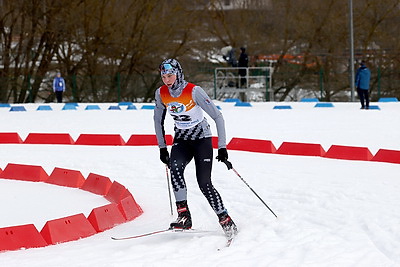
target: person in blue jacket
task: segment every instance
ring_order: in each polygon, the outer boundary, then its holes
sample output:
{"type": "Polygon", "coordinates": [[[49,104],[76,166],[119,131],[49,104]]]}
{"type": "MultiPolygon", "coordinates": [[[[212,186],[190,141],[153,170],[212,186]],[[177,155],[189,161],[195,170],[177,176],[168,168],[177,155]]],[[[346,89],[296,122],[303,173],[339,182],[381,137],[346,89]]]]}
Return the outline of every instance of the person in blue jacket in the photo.
{"type": "Polygon", "coordinates": [[[371,73],[369,69],[368,69],[364,60],[360,62],[360,66],[357,71],[356,76],[355,83],[361,104],[361,109],[369,109],[369,88],[371,73]]]}
{"type": "Polygon", "coordinates": [[[63,92],[64,92],[66,88],[64,79],[61,77],[61,73],[59,71],[53,81],[53,90],[56,96],[57,101],[58,103],[62,103],[62,98],[63,92]]]}

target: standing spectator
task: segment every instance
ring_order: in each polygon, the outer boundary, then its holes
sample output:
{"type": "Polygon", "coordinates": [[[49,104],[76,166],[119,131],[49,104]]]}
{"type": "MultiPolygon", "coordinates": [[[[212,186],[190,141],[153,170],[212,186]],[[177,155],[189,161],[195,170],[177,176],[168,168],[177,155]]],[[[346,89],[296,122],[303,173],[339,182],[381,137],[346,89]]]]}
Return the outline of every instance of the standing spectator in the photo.
{"type": "Polygon", "coordinates": [[[368,93],[369,87],[371,74],[369,69],[366,66],[366,64],[364,60],[362,60],[356,74],[355,86],[356,86],[358,94],[360,99],[361,105],[361,109],[369,109],[369,91],[368,93]]]}
{"type": "Polygon", "coordinates": [[[61,73],[59,72],[57,72],[57,74],[53,81],[53,90],[55,93],[57,101],[57,103],[62,103],[62,99],[63,93],[64,92],[66,88],[64,79],[61,77],[61,73]]]}
{"type": "Polygon", "coordinates": [[[248,56],[246,53],[246,49],[243,47],[240,48],[241,52],[238,63],[239,71],[239,76],[241,76],[240,81],[240,87],[244,87],[242,86],[246,84],[247,69],[241,69],[243,68],[247,68],[248,66],[248,56]]]}

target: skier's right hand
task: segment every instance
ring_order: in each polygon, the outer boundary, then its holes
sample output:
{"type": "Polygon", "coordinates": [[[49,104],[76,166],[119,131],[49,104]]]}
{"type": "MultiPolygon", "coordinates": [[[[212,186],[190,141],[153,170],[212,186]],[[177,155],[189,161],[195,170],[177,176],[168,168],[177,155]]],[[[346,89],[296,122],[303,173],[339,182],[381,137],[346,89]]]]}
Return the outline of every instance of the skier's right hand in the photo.
{"type": "Polygon", "coordinates": [[[169,153],[167,149],[168,148],[160,148],[160,160],[165,164],[169,167],[168,168],[170,167],[170,160],[169,153]]]}

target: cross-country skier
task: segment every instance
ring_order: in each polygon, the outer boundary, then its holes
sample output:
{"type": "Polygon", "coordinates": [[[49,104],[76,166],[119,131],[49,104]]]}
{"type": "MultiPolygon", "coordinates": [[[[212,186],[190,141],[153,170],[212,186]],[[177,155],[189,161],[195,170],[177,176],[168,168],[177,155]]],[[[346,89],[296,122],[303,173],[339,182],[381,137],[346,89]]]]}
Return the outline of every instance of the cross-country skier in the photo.
{"type": "Polygon", "coordinates": [[[159,68],[164,85],[156,90],[155,95],[154,125],[160,151],[160,160],[170,168],[171,181],[175,197],[178,214],[178,218],[170,224],[171,228],[191,229],[192,225],[191,215],[187,203],[187,190],[184,175],[185,167],[193,158],[195,162],[197,182],[203,194],[207,199],[210,205],[219,218],[219,222],[228,238],[237,233],[237,227],[229,215],[218,192],[214,187],[211,180],[211,174],[213,158],[213,153],[210,126],[203,114],[203,110],[215,121],[218,134],[218,161],[225,162],[228,158],[224,120],[222,114],[202,88],[186,81],[181,67],[178,61],[174,59],[167,59],[162,62],[159,68]],[[166,112],[171,115],[175,123],[175,131],[174,142],[169,156],[165,139],[164,123],[166,112]]]}

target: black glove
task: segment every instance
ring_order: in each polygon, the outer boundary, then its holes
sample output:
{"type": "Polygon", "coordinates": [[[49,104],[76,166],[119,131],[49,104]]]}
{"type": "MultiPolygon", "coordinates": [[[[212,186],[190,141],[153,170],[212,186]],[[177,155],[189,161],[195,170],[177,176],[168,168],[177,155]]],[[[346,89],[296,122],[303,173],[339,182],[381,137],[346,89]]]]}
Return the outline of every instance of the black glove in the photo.
{"type": "Polygon", "coordinates": [[[227,161],[228,160],[228,156],[227,149],[225,148],[219,148],[218,151],[218,156],[216,158],[218,161],[223,162],[227,161]]]}
{"type": "Polygon", "coordinates": [[[164,164],[168,165],[169,168],[170,165],[170,160],[169,153],[167,149],[168,148],[160,148],[160,159],[164,164]]]}

